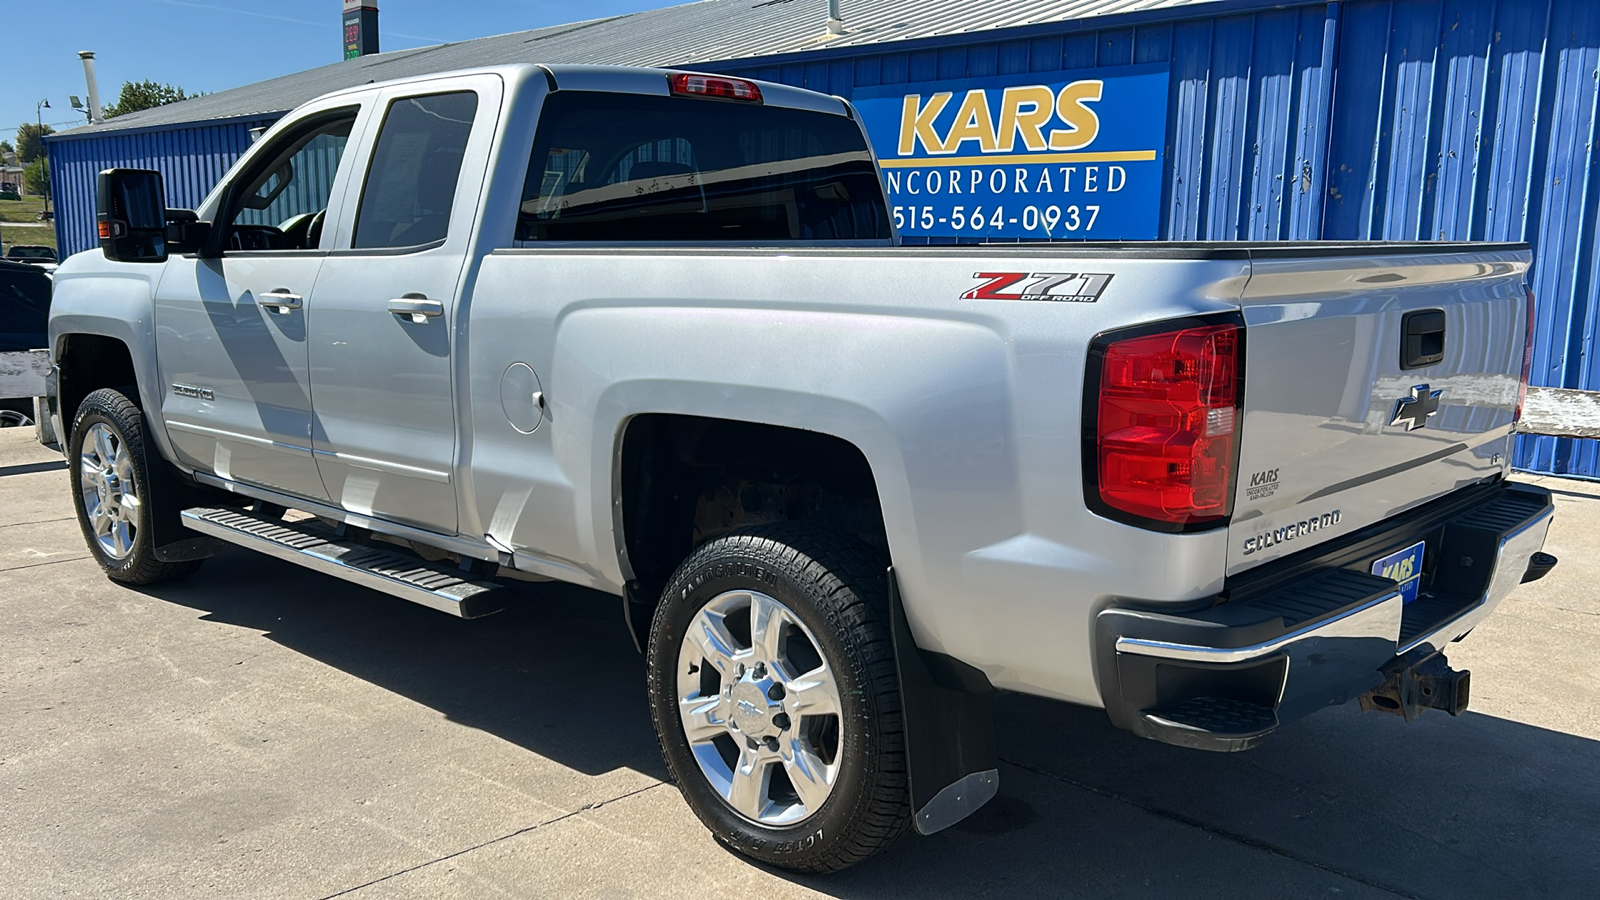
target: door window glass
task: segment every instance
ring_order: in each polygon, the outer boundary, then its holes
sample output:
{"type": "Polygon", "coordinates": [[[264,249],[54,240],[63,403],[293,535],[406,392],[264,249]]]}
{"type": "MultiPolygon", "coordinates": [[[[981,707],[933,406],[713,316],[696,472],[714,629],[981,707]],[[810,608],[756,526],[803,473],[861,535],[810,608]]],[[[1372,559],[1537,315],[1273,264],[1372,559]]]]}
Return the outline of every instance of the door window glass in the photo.
{"type": "Polygon", "coordinates": [[[347,110],[307,132],[287,138],[281,152],[268,154],[246,189],[232,220],[229,247],[236,250],[262,250],[305,249],[318,247],[337,172],[354,122],[354,110],[347,110]]]}
{"type": "Polygon", "coordinates": [[[47,344],[47,324],[51,293],[51,283],[44,273],[25,266],[0,263],[0,351],[16,351],[46,348],[47,344]]]}
{"type": "Polygon", "coordinates": [[[442,241],[446,236],[460,172],[477,107],[477,95],[470,91],[400,99],[390,106],[378,138],[358,210],[353,245],[357,249],[411,247],[442,241]]]}
{"type": "Polygon", "coordinates": [[[516,237],[517,241],[614,241],[883,240],[891,234],[872,155],[860,128],[851,118],[828,113],[703,99],[560,90],[546,99],[520,207],[516,237]]]}

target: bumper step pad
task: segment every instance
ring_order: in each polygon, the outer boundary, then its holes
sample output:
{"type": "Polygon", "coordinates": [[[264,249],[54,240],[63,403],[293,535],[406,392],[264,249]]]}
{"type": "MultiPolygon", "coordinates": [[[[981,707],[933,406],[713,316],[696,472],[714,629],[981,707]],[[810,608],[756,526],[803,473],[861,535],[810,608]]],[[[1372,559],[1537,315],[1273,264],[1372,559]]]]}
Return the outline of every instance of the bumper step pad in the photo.
{"type": "Polygon", "coordinates": [[[1163,742],[1196,749],[1220,752],[1233,752],[1252,748],[1278,727],[1279,721],[1274,709],[1246,701],[1212,697],[1196,697],[1167,708],[1141,711],[1141,717],[1154,738],[1163,742]]]}
{"type": "Polygon", "coordinates": [[[286,522],[235,509],[199,507],[182,512],[183,523],[189,529],[464,618],[474,618],[502,609],[506,588],[493,582],[469,580],[457,567],[443,563],[430,563],[399,549],[383,547],[337,537],[318,521],[286,522]]]}

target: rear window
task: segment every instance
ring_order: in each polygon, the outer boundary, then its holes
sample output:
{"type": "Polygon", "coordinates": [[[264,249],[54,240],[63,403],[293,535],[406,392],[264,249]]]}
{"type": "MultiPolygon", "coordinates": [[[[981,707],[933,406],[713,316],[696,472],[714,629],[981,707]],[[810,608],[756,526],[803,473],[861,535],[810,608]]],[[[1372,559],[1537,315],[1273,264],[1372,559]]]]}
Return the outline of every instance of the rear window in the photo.
{"type": "Polygon", "coordinates": [[[716,100],[560,90],[546,100],[529,167],[517,224],[517,241],[850,241],[888,239],[891,231],[871,152],[857,123],[845,116],[716,100]]]}

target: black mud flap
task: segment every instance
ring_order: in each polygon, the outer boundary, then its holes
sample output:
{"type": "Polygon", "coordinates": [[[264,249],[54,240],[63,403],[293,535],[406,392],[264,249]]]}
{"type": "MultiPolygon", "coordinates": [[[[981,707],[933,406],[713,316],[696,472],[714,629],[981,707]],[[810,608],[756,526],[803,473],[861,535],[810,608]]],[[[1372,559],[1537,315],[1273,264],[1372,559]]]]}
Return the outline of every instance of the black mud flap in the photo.
{"type": "MultiPolygon", "coordinates": [[[[151,518],[154,556],[160,561],[175,562],[203,559],[216,555],[228,546],[225,542],[189,529],[183,525],[181,513],[184,508],[198,504],[197,492],[158,455],[152,453],[147,459],[148,476],[152,482],[149,496],[160,499],[153,508],[151,518]]],[[[147,441],[147,454],[154,450],[153,442],[147,441]]]]}
{"type": "Polygon", "coordinates": [[[622,609],[625,624],[636,649],[642,655],[648,655],[649,637],[654,610],[659,603],[661,588],[649,588],[640,580],[636,579],[625,582],[622,599],[622,609]]]}
{"type": "Polygon", "coordinates": [[[899,678],[911,797],[916,831],[926,836],[950,827],[977,810],[997,794],[999,781],[992,716],[992,686],[981,672],[949,657],[920,650],[915,643],[906,619],[893,568],[889,569],[889,588],[894,648],[899,678]]]}

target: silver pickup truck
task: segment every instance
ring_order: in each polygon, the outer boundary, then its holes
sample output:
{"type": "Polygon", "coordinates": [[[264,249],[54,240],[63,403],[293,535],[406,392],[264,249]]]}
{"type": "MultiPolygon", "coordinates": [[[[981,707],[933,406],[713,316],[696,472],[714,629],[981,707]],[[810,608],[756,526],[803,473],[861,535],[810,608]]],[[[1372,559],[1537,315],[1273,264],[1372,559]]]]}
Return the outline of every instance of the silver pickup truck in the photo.
{"type": "Polygon", "coordinates": [[[666,70],[514,65],[365,86],[320,98],[287,116],[251,148],[196,211],[167,209],[158,173],[118,168],[100,174],[99,250],[70,257],[54,279],[50,410],[67,441],[76,510],[92,555],[114,581],[143,586],[186,575],[226,544],[240,545],[467,618],[502,608],[509,579],[562,580],[617,596],[648,666],[648,700],[666,762],[688,803],[720,840],[748,856],[798,871],[833,871],[863,859],[911,828],[930,834],[981,807],[998,789],[990,700],[1001,689],[1104,708],[1113,724],[1146,738],[1207,750],[1246,750],[1292,719],[1346,701],[1407,717],[1466,708],[1469,680],[1442,656],[1516,586],[1548,572],[1549,492],[1506,480],[1528,363],[1527,247],[1483,244],[1066,244],[900,247],[869,142],[847,101],[780,85],[666,70]]]}

